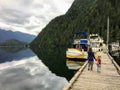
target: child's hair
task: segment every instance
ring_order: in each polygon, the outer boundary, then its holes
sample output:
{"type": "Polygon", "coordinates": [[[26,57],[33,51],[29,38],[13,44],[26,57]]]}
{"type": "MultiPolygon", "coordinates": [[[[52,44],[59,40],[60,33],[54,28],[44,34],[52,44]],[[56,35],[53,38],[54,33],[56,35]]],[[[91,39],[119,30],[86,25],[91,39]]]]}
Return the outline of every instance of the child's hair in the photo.
{"type": "Polygon", "coordinates": [[[99,55],[98,54],[97,59],[101,59],[101,56],[99,55]]]}
{"type": "Polygon", "coordinates": [[[101,64],[101,56],[99,54],[97,57],[97,63],[95,64],[101,64]]]}

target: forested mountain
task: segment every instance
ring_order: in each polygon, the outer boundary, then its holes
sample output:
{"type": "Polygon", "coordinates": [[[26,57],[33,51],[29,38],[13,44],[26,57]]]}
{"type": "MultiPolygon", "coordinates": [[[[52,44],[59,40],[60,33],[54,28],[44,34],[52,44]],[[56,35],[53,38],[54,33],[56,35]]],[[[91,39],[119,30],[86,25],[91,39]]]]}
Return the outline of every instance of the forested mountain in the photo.
{"type": "Polygon", "coordinates": [[[57,17],[50,22],[39,34],[35,40],[30,44],[33,46],[34,46],[38,45],[42,47],[45,46],[49,47],[54,46],[62,46],[67,47],[71,45],[73,36],[74,33],[80,31],[87,31],[90,33],[97,33],[105,39],[103,40],[106,40],[107,28],[107,18],[109,15],[110,23],[110,42],[115,41],[118,39],[120,39],[120,0],[75,0],[70,8],[66,13],[67,14],[57,17]]]}

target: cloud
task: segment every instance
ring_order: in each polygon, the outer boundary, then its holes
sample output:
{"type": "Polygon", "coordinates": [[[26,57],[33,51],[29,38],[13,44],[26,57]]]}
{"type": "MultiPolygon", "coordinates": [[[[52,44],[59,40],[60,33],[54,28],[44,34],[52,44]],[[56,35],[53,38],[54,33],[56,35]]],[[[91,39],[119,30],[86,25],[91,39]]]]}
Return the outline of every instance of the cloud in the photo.
{"type": "Polygon", "coordinates": [[[15,31],[17,31],[19,30],[23,32],[32,34],[37,35],[50,21],[51,20],[57,16],[67,13],[65,12],[67,11],[74,0],[0,0],[0,13],[1,11],[0,18],[0,28],[5,29],[11,29],[15,31]]]}

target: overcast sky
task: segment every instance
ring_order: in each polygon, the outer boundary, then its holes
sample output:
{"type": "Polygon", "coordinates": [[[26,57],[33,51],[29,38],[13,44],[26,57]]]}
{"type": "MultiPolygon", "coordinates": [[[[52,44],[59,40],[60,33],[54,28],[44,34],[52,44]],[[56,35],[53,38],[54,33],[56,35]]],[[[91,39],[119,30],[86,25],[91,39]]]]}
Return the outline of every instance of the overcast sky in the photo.
{"type": "Polygon", "coordinates": [[[64,14],[65,14],[70,7],[74,0],[0,0],[0,28],[3,29],[17,31],[19,31],[36,35],[46,26],[49,22],[50,21],[57,16],[64,14]]]}

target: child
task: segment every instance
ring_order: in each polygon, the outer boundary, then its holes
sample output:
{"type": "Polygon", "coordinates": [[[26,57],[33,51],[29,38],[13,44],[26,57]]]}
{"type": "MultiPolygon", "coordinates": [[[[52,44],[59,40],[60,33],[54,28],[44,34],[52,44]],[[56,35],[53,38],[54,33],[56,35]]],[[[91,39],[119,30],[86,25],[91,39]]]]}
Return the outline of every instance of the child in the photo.
{"type": "Polygon", "coordinates": [[[101,56],[98,56],[97,59],[97,72],[101,72],[101,56]]]}

